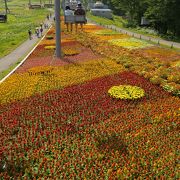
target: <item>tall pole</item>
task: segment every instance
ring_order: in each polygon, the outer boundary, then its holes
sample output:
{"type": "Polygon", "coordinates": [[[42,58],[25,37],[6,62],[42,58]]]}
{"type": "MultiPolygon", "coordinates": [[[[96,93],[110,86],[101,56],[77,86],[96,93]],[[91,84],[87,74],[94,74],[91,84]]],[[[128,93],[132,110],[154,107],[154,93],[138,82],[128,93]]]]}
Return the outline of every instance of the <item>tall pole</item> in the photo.
{"type": "Polygon", "coordinates": [[[55,17],[56,31],[56,57],[59,58],[61,57],[61,47],[60,42],[61,44],[61,36],[60,21],[60,0],[55,0],[55,17]]]}

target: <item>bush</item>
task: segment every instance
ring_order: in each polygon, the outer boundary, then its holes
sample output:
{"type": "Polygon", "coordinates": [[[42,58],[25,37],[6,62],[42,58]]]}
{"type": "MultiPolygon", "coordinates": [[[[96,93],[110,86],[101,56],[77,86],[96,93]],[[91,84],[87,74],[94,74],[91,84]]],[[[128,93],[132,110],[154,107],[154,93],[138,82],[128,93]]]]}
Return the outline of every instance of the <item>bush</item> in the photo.
{"type": "Polygon", "coordinates": [[[52,36],[47,36],[46,38],[47,40],[51,40],[55,38],[52,36]]]}

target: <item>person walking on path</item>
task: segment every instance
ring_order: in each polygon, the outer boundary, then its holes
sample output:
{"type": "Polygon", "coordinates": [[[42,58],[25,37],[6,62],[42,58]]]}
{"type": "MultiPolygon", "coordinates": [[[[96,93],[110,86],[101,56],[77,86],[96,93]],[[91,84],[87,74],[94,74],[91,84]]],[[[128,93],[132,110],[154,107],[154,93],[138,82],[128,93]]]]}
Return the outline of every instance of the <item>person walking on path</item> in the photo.
{"type": "Polygon", "coordinates": [[[48,21],[50,17],[48,13],[47,18],[48,21]]]}
{"type": "Polygon", "coordinates": [[[40,29],[41,36],[42,38],[43,29],[41,26],[40,29]]]}
{"type": "Polygon", "coordinates": [[[35,30],[35,35],[36,33],[37,38],[39,38],[39,29],[38,26],[35,30]]]}
{"type": "MultiPolygon", "coordinates": [[[[85,17],[85,13],[86,14],[84,9],[82,7],[81,3],[79,3],[76,10],[75,9],[74,15],[84,15],[85,17]]],[[[83,27],[83,24],[87,23],[85,22],[79,21],[78,23],[78,20],[75,24],[76,30],[76,32],[78,28],[78,24],[80,24],[81,28],[82,31],[83,27]]]]}
{"type": "Polygon", "coordinates": [[[65,14],[65,22],[67,29],[68,32],[69,30],[69,24],[70,26],[70,27],[71,32],[73,28],[73,24],[72,19],[67,18],[69,17],[72,17],[74,14],[72,10],[71,10],[69,6],[66,6],[64,14],[65,14]]]}
{"type": "Polygon", "coordinates": [[[29,38],[31,41],[32,37],[32,32],[30,28],[28,31],[29,38]]]}

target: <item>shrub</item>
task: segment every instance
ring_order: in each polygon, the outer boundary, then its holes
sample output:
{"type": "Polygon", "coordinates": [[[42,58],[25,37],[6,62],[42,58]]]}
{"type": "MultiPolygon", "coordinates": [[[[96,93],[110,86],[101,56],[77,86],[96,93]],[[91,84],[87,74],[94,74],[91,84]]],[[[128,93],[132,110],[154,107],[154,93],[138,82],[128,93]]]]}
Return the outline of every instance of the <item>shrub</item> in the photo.
{"type": "Polygon", "coordinates": [[[47,41],[48,40],[51,40],[55,38],[52,36],[46,36],[47,41]]]}

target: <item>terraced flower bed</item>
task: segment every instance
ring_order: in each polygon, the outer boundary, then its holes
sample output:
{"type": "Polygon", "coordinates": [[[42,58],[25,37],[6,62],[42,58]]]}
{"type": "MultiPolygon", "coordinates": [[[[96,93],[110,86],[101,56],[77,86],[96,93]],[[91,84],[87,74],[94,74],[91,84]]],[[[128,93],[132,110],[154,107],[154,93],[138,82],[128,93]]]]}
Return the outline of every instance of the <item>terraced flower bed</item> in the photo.
{"type": "MultiPolygon", "coordinates": [[[[54,48],[50,49],[51,53],[47,53],[44,47],[55,45],[54,39],[44,39],[37,48],[19,69],[0,85],[0,177],[7,179],[128,179],[178,179],[178,151],[179,109],[180,99],[172,94],[175,90],[170,90],[168,85],[174,83],[172,87],[178,89],[179,84],[177,71],[173,70],[175,59],[180,55],[176,52],[172,52],[173,61],[169,60],[169,65],[164,61],[154,54],[148,53],[148,48],[134,49],[129,49],[110,44],[108,40],[121,37],[129,38],[120,34],[116,34],[93,25],[86,25],[83,32],[73,33],[62,33],[62,48],[68,52],[60,59],[56,59],[53,55],[54,48]],[[159,79],[163,69],[164,90],[155,80],[154,76],[149,74],[153,72],[159,79]],[[103,40],[103,36],[109,37],[103,40]]],[[[54,27],[48,32],[47,36],[54,36],[54,27]]]]}
{"type": "Polygon", "coordinates": [[[109,30],[93,29],[91,24],[91,30],[87,26],[88,34],[86,30],[77,34],[73,34],[73,36],[76,36],[77,41],[81,42],[85,46],[89,47],[95,52],[112,59],[118,63],[122,65],[129,70],[135,72],[144,77],[150,80],[152,83],[160,85],[163,88],[167,90],[167,86],[169,87],[168,90],[177,96],[180,96],[180,82],[179,65],[178,67],[180,56],[180,52],[178,51],[168,49],[159,47],[141,40],[129,37],[126,35],[118,34],[116,38],[116,32],[109,30]],[[97,36],[99,33],[100,37],[98,39],[97,36]],[[121,36],[120,39],[118,36],[121,36]]]}

